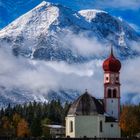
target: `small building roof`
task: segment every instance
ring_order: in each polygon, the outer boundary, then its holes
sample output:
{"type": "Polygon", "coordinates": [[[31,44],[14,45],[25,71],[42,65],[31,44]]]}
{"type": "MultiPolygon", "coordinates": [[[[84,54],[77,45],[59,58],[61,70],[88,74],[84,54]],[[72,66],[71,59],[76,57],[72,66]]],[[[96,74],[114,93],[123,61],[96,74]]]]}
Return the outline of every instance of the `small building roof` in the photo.
{"type": "Polygon", "coordinates": [[[46,127],[58,129],[65,128],[64,126],[60,125],[44,125],[46,124],[42,125],[46,127]]]}
{"type": "Polygon", "coordinates": [[[118,120],[113,117],[109,116],[105,116],[105,122],[118,122],[118,120]]]}
{"type": "Polygon", "coordinates": [[[86,91],[83,95],[82,95],[75,101],[74,101],[69,110],[68,115],[91,115],[100,114],[104,114],[105,110],[104,112],[104,107],[102,102],[97,100],[97,99],[93,97],[86,91]]]}

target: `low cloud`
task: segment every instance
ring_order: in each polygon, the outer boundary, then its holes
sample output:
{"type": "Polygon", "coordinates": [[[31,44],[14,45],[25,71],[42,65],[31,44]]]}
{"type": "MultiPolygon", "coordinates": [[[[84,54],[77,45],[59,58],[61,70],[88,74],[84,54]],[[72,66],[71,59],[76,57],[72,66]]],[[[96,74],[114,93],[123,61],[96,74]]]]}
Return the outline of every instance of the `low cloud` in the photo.
{"type": "Polygon", "coordinates": [[[101,65],[102,60],[97,60],[89,62],[90,63],[75,65],[76,64],[71,65],[64,62],[51,62],[42,61],[30,60],[23,58],[18,58],[13,56],[9,51],[1,49],[0,54],[0,63],[1,67],[0,72],[0,84],[1,86],[5,86],[8,88],[17,88],[26,89],[32,91],[32,93],[37,94],[42,94],[46,93],[46,95],[49,90],[55,89],[53,90],[66,89],[75,89],[79,91],[83,91],[87,88],[92,92],[96,93],[98,92],[93,90],[98,88],[95,87],[99,87],[99,82],[98,80],[96,81],[95,79],[99,79],[100,76],[97,78],[97,69],[102,66],[101,65]],[[93,84],[88,84],[91,83],[93,84]]]}
{"type": "Polygon", "coordinates": [[[139,79],[140,75],[139,69],[140,63],[140,57],[137,58],[128,60],[127,60],[122,63],[121,77],[122,85],[121,87],[122,91],[121,89],[122,95],[122,99],[123,103],[139,104],[140,102],[140,85],[139,87],[140,81],[140,77],[139,79]]]}
{"type": "MultiPolygon", "coordinates": [[[[77,90],[82,93],[87,89],[93,96],[97,97],[102,98],[104,94],[103,91],[103,73],[102,64],[103,60],[99,59],[96,59],[87,63],[79,64],[68,64],[64,62],[46,61],[31,60],[20,57],[13,56],[11,52],[5,49],[0,48],[0,53],[0,85],[5,87],[9,89],[16,88],[32,91],[31,93],[37,95],[42,95],[47,94],[49,90],[54,90],[56,91],[60,89],[73,89],[77,90]]],[[[128,102],[138,104],[140,97],[140,85],[139,87],[140,79],[140,74],[139,69],[140,61],[140,57],[133,59],[129,59],[122,62],[122,68],[120,73],[121,79],[121,91],[122,103],[128,102]]]]}
{"type": "Polygon", "coordinates": [[[121,70],[122,74],[121,72],[122,80],[122,91],[125,93],[140,93],[140,87],[139,85],[140,81],[140,77],[139,79],[140,75],[139,69],[140,63],[140,57],[137,58],[128,60],[127,60],[122,63],[122,72],[121,70]]]}
{"type": "Polygon", "coordinates": [[[140,53],[140,42],[133,41],[129,42],[129,43],[133,50],[139,53],[140,53]]]}
{"type": "Polygon", "coordinates": [[[140,27],[137,25],[133,23],[129,23],[129,24],[136,32],[140,33],[140,27]]]}
{"type": "Polygon", "coordinates": [[[60,35],[60,40],[63,40],[63,43],[67,45],[64,46],[67,47],[72,50],[73,54],[76,54],[87,57],[91,56],[98,57],[105,56],[109,50],[110,48],[107,43],[103,42],[99,41],[98,40],[93,34],[94,33],[90,33],[92,34],[92,38],[91,36],[89,37],[90,32],[84,32],[77,34],[72,33],[70,30],[69,30],[67,34],[65,35],[65,39],[63,39],[64,37],[60,35]],[[102,44],[104,43],[104,45],[102,44]]]}

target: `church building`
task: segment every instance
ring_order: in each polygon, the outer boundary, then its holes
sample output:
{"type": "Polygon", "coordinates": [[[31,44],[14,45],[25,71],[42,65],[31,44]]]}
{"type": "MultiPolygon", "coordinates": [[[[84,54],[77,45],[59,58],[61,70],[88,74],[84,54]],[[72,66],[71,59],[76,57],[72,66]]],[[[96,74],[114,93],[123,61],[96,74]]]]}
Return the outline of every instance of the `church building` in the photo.
{"type": "Polygon", "coordinates": [[[100,138],[119,138],[121,137],[121,133],[119,125],[120,109],[120,80],[119,76],[121,67],[121,64],[119,60],[115,58],[114,54],[112,49],[109,57],[103,62],[104,78],[104,98],[102,99],[97,99],[89,94],[87,90],[86,92],[77,99],[75,100],[71,106],[65,119],[66,119],[66,136],[68,136],[74,138],[86,137],[93,138],[95,137],[100,138]]]}

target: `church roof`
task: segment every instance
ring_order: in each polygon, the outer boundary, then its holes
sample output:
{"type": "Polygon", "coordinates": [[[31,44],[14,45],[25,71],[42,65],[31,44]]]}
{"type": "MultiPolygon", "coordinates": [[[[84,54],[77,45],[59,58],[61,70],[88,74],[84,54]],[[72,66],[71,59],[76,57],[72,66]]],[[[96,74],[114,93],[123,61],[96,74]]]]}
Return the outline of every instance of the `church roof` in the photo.
{"type": "Polygon", "coordinates": [[[104,114],[105,110],[104,112],[104,107],[102,102],[93,97],[86,91],[83,95],[82,95],[75,101],[74,101],[69,110],[68,115],[91,115],[100,114],[104,114]]]}

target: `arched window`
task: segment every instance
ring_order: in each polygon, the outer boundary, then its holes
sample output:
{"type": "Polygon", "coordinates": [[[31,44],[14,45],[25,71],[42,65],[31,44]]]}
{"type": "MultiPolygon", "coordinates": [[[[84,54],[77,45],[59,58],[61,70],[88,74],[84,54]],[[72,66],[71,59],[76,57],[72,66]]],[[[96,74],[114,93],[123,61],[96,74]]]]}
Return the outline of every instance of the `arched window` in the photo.
{"type": "Polygon", "coordinates": [[[119,81],[119,77],[116,77],[116,81],[119,81]]]}
{"type": "Polygon", "coordinates": [[[108,98],[111,98],[111,89],[108,89],[108,98]]]}
{"type": "Polygon", "coordinates": [[[101,125],[103,125],[101,120],[100,122],[100,132],[103,132],[103,126],[101,125]]]}
{"type": "Polygon", "coordinates": [[[73,132],[73,121],[70,121],[70,132],[73,132]]]}
{"type": "Polygon", "coordinates": [[[116,97],[117,92],[116,89],[113,89],[113,98],[117,98],[116,97]]]}

